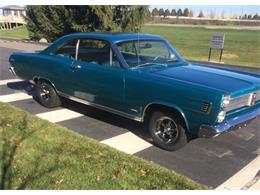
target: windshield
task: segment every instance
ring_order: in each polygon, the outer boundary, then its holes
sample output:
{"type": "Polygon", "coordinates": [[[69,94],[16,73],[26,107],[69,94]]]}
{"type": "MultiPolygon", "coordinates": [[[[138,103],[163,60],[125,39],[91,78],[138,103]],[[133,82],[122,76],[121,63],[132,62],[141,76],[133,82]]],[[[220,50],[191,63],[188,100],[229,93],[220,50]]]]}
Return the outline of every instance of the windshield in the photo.
{"type": "Polygon", "coordinates": [[[169,47],[164,41],[150,40],[135,40],[133,41],[121,42],[117,44],[119,50],[123,56],[129,67],[138,67],[157,64],[161,64],[166,65],[170,63],[176,62],[178,61],[178,57],[177,56],[169,47]]]}

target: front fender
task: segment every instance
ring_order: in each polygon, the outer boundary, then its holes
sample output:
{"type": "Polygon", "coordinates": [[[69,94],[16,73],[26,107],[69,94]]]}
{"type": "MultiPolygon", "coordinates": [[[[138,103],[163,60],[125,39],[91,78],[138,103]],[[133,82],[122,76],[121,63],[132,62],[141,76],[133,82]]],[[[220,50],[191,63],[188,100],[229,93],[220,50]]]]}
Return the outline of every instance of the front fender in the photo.
{"type": "Polygon", "coordinates": [[[183,118],[184,121],[188,131],[189,131],[189,123],[188,121],[185,113],[184,110],[177,105],[172,103],[160,101],[156,102],[153,102],[146,105],[143,110],[142,116],[142,120],[144,120],[145,114],[147,110],[150,106],[154,106],[154,105],[167,107],[171,109],[173,109],[179,112],[183,118]]]}

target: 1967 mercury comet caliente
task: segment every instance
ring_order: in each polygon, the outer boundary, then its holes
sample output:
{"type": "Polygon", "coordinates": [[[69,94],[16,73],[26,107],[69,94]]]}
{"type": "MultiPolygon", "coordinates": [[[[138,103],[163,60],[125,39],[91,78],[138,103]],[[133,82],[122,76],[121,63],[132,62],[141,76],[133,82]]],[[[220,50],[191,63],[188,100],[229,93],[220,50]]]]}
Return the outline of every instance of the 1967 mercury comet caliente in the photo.
{"type": "Polygon", "coordinates": [[[79,33],[65,36],[57,40],[43,51],[30,53],[15,53],[10,56],[10,72],[26,80],[31,80],[35,83],[37,98],[40,103],[47,107],[59,106],[61,102],[59,97],[61,96],[141,122],[147,121],[147,127],[155,144],[167,150],[175,150],[187,143],[189,135],[193,135],[201,137],[213,137],[243,124],[258,116],[260,112],[260,80],[258,74],[240,72],[191,64],[184,60],[168,42],[159,36],[144,34],[110,33],[79,33]]]}

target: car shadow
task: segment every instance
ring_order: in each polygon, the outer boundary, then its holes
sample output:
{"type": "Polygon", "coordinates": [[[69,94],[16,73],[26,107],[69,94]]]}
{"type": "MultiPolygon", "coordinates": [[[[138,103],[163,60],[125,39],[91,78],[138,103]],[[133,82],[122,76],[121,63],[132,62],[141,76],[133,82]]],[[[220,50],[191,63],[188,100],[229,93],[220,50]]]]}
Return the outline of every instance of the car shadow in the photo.
{"type": "Polygon", "coordinates": [[[150,136],[145,123],[138,122],[109,112],[99,109],[83,104],[64,98],[61,98],[62,102],[62,107],[66,108],[71,110],[82,114],[85,116],[98,120],[117,127],[125,129],[131,132],[137,136],[149,142],[151,142],[150,136]]]}
{"type": "MultiPolygon", "coordinates": [[[[117,127],[125,129],[131,132],[137,136],[149,142],[153,142],[150,138],[149,133],[147,130],[145,123],[141,123],[130,119],[125,118],[115,114],[99,109],[80,103],[61,97],[62,105],[60,106],[82,114],[86,116],[106,123],[117,127]]],[[[21,82],[17,82],[7,83],[8,88],[12,89],[13,90],[22,91],[27,94],[32,96],[35,101],[38,102],[36,96],[35,90],[35,86],[28,81],[19,81],[21,82]]]]}
{"type": "Polygon", "coordinates": [[[33,96],[31,97],[35,97],[35,86],[28,81],[18,81],[16,82],[11,82],[7,83],[7,87],[13,90],[20,91],[21,91],[27,94],[33,96]]]}

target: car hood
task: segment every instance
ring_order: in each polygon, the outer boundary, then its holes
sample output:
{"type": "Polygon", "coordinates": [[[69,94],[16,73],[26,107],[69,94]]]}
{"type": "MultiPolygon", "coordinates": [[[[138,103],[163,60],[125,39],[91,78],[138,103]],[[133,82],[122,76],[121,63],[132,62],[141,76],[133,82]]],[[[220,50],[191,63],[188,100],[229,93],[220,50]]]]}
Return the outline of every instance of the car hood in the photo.
{"type": "Polygon", "coordinates": [[[171,66],[167,68],[158,70],[153,72],[155,74],[172,79],[179,80],[186,82],[189,82],[193,84],[201,85],[219,90],[230,93],[241,90],[260,90],[260,82],[259,75],[252,76],[252,75],[246,73],[227,70],[197,65],[187,64],[189,65],[177,66],[171,66]]]}

